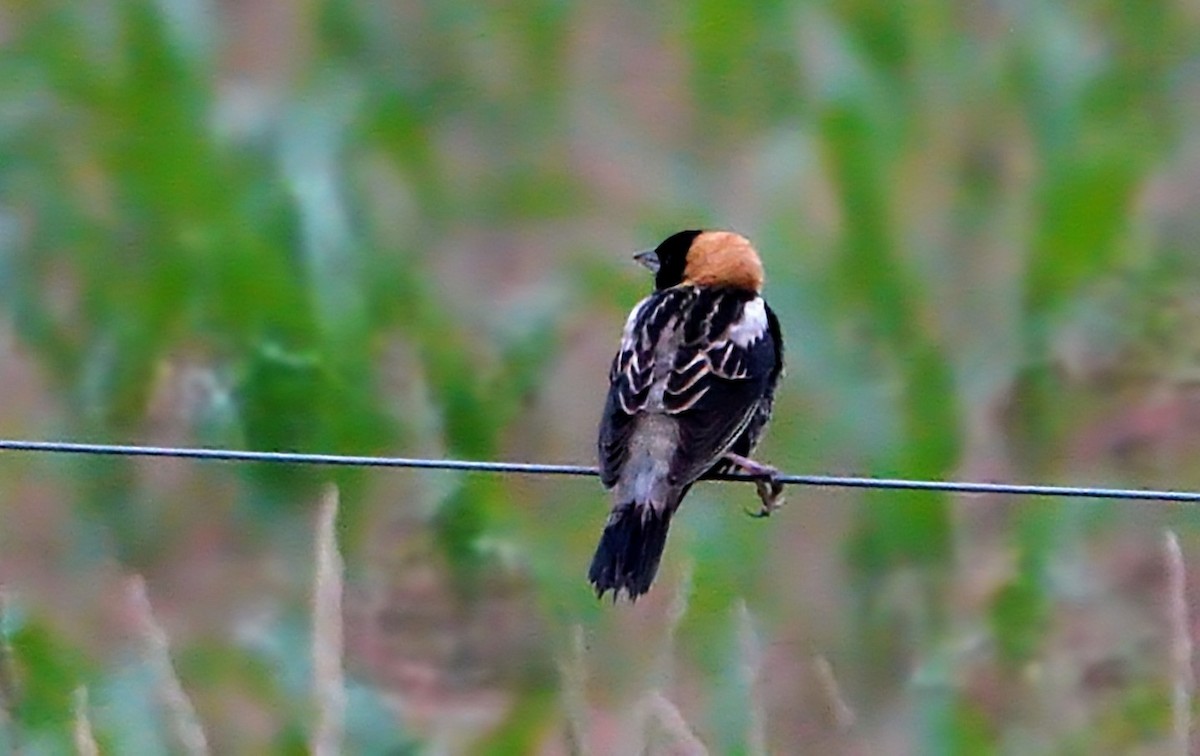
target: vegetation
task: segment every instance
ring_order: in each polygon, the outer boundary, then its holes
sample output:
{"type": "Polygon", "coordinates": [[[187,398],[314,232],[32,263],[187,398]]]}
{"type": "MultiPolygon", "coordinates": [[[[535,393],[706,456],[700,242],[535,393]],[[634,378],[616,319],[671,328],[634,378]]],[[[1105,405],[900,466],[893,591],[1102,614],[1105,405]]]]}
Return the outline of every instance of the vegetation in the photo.
{"type": "MultiPolygon", "coordinates": [[[[1197,488],[1194,368],[1200,353],[1197,154],[1200,18],[1186,2],[693,3],[665,6],[526,0],[490,7],[471,2],[4,0],[0,19],[0,436],[589,463],[608,363],[624,313],[650,284],[627,257],[680,227],[737,227],[760,246],[789,345],[789,373],[762,457],[789,471],[1197,488]]],[[[297,752],[313,739],[312,604],[316,508],[329,482],[338,485],[345,596],[346,752],[634,752],[672,747],[737,752],[1097,753],[1179,745],[1192,706],[1187,651],[1200,539],[1182,507],[791,488],[788,507],[766,522],[743,517],[755,494],[729,483],[699,486],[676,524],[657,587],[634,607],[596,603],[583,577],[608,504],[595,480],[0,455],[0,733],[9,748],[60,754],[93,737],[105,753],[157,753],[197,747],[189,726],[201,727],[213,752],[297,752]],[[1183,566],[1164,545],[1164,527],[1178,534],[1183,566]]]]}

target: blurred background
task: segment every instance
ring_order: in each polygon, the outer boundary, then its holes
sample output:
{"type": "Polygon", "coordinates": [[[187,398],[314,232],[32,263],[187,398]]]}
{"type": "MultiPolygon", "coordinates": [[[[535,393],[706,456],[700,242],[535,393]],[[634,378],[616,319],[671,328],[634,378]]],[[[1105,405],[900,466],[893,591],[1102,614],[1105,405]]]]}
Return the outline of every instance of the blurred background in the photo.
{"type": "MultiPolygon", "coordinates": [[[[609,363],[626,313],[651,282],[629,255],[684,227],[736,228],[760,247],[790,352],[775,421],[758,456],[786,471],[1200,489],[1200,6],[1192,0],[1061,2],[990,0],[637,3],[314,0],[3,0],[0,4],[0,437],[591,464],[609,363]]],[[[584,577],[609,504],[596,480],[5,454],[0,454],[0,733],[8,749],[61,754],[92,737],[106,753],[187,751],[181,693],[214,753],[303,753],[314,731],[313,624],[314,527],[322,492],[337,484],[345,599],[346,753],[410,753],[1184,753],[1192,704],[1189,637],[1200,614],[1200,533],[1187,506],[790,488],[787,507],[767,521],[744,516],[758,502],[750,485],[701,484],[677,518],[655,589],[634,606],[596,602],[584,577]],[[137,599],[140,575],[157,627],[137,599]]]]}

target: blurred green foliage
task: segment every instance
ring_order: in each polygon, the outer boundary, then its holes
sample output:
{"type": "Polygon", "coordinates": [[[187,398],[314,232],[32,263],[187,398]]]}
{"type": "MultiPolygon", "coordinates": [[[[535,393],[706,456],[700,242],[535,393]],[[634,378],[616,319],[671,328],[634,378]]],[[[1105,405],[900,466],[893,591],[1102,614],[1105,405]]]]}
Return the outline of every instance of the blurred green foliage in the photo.
{"type": "MultiPolygon", "coordinates": [[[[532,0],[491,7],[475,3],[273,2],[11,0],[0,5],[0,311],[53,400],[22,435],[129,442],[180,436],[199,444],[336,453],[408,453],[492,460],[527,453],[559,460],[562,438],[588,438],[594,426],[561,428],[600,399],[562,382],[585,331],[612,335],[648,282],[625,270],[626,240],[645,246],[681,225],[736,226],[756,238],[771,274],[768,295],[783,318],[792,368],[766,452],[785,470],[945,478],[963,474],[1195,486],[1183,463],[1148,469],[1079,453],[1123,391],[1141,398],[1187,374],[1200,352],[1187,304],[1200,290],[1193,246],[1200,20],[1185,2],[704,2],[656,8],[532,0]],[[540,272],[533,282],[521,262],[527,244],[540,272]]],[[[1066,607],[1089,590],[1087,544],[1120,517],[1106,509],[1088,518],[1068,502],[1021,503],[972,528],[965,502],[922,492],[875,492],[856,498],[853,517],[801,521],[834,506],[807,492],[766,529],[748,527],[728,502],[745,492],[697,490],[675,532],[658,592],[674,591],[678,563],[695,563],[687,611],[666,625],[665,662],[639,662],[620,610],[591,603],[582,575],[602,514],[598,490],[467,475],[384,496],[433,531],[431,563],[451,572],[449,623],[499,628],[488,603],[514,568],[533,599],[518,605],[547,641],[509,690],[514,703],[478,747],[498,753],[532,752],[572,713],[572,691],[551,681],[576,626],[657,685],[695,686],[696,729],[720,753],[755,749],[745,633],[807,638],[783,667],[804,681],[810,642],[832,657],[861,716],[849,739],[888,744],[888,701],[902,701],[904,740],[920,753],[1128,749],[1165,740],[1171,728],[1163,675],[1146,672],[1101,705],[1076,690],[1084,715],[1026,711],[1020,699],[1070,699],[1071,685],[1038,671],[1064,666],[1066,607]],[[973,603],[975,567],[991,558],[1011,564],[973,603]],[[795,575],[827,549],[837,564],[819,579],[795,575]],[[969,684],[983,669],[998,679],[988,696],[969,684]],[[758,623],[747,632],[735,610],[743,599],[758,623]]],[[[390,520],[368,506],[383,484],[378,471],[196,467],[204,482],[166,497],[135,461],[105,458],[66,466],[80,562],[164,573],[182,542],[177,512],[204,506],[236,474],[229,530],[294,567],[307,566],[307,504],[330,478],[340,484],[352,583],[370,571],[365,543],[390,520]]],[[[78,633],[39,619],[5,620],[17,689],[4,691],[7,735],[56,753],[69,743],[71,693],[86,684],[98,702],[97,737],[121,753],[167,750],[139,662],[78,648],[78,633]]],[[[175,649],[182,677],[206,699],[234,690],[275,712],[267,742],[278,752],[302,751],[309,729],[305,615],[289,612],[259,644],[199,639],[175,649]]],[[[420,748],[394,721],[368,671],[353,677],[348,745],[363,754],[420,748]]],[[[771,750],[795,750],[780,704],[768,709],[771,750]]],[[[597,671],[609,694],[635,686],[615,668],[597,671]]],[[[0,469],[0,485],[24,479],[0,469]]]]}

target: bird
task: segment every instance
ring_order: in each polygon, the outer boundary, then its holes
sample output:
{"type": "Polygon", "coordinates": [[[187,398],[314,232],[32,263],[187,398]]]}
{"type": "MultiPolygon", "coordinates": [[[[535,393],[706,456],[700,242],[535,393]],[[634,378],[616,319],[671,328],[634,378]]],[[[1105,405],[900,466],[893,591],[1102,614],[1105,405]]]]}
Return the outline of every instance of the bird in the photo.
{"type": "Polygon", "coordinates": [[[762,506],[756,516],[769,516],[783,501],[777,470],[750,458],[771,417],[776,388],[784,369],[784,345],[778,318],[763,298],[764,272],[760,256],[747,238],[729,230],[681,230],[633,258],[654,273],[654,291],[632,307],[609,373],[609,389],[598,429],[599,475],[613,502],[589,570],[589,580],[599,599],[612,590],[614,602],[624,593],[631,602],[650,590],[664,550],[670,521],[694,482],[707,475],[741,472],[754,476],[762,506]]]}

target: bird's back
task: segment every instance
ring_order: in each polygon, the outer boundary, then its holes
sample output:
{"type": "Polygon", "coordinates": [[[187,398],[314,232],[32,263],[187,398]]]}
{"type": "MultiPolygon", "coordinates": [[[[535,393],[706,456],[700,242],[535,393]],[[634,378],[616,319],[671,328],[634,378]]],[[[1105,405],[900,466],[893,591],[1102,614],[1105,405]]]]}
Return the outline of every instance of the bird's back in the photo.
{"type": "Polygon", "coordinates": [[[769,310],[757,294],[737,290],[681,286],[654,293],[633,309],[610,373],[610,389],[600,433],[600,461],[604,485],[615,489],[616,497],[647,492],[647,475],[658,475],[660,489],[685,487],[713,466],[754,419],[763,399],[771,395],[778,373],[780,354],[769,310]]]}

